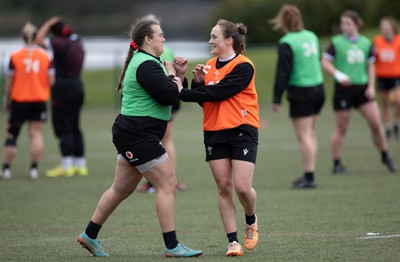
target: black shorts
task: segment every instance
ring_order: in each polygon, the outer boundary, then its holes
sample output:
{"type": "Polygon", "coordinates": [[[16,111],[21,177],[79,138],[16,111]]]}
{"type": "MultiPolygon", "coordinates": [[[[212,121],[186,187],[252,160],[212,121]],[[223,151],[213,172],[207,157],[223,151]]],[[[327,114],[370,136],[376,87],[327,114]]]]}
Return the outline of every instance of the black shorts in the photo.
{"type": "Polygon", "coordinates": [[[335,111],[344,110],[348,110],[352,108],[357,108],[362,105],[369,102],[374,100],[374,98],[370,99],[365,96],[365,92],[367,88],[367,85],[359,85],[343,86],[335,83],[335,89],[333,101],[333,106],[335,111]]]}
{"type": "Polygon", "coordinates": [[[166,151],[161,140],[147,141],[142,143],[123,146],[115,145],[117,152],[121,155],[128,161],[131,166],[137,166],[146,163],[159,157],[163,155],[166,151]]]}
{"type": "Polygon", "coordinates": [[[378,78],[377,82],[378,84],[378,90],[386,92],[391,90],[397,87],[400,87],[400,78],[378,78]]]}
{"type": "Polygon", "coordinates": [[[205,144],[206,160],[207,162],[212,160],[223,159],[225,158],[245,161],[255,163],[257,155],[257,143],[252,142],[244,140],[242,141],[236,141],[228,142],[217,144],[205,144]]]}
{"type": "Polygon", "coordinates": [[[319,114],[324,104],[325,100],[325,93],[323,85],[312,87],[307,88],[293,87],[289,87],[288,92],[288,99],[290,103],[289,115],[293,118],[317,115],[319,114]]]}
{"type": "Polygon", "coordinates": [[[146,163],[163,155],[166,151],[162,143],[163,134],[165,133],[167,122],[165,121],[155,119],[148,117],[130,117],[119,115],[115,121],[112,128],[113,142],[117,150],[118,154],[120,154],[129,162],[132,167],[146,163]],[[154,132],[149,132],[150,129],[154,132]]]}
{"type": "Polygon", "coordinates": [[[26,121],[38,121],[45,122],[47,119],[47,107],[46,102],[20,102],[12,101],[11,104],[10,108],[10,112],[8,120],[10,124],[17,123],[23,123],[26,121]]]}

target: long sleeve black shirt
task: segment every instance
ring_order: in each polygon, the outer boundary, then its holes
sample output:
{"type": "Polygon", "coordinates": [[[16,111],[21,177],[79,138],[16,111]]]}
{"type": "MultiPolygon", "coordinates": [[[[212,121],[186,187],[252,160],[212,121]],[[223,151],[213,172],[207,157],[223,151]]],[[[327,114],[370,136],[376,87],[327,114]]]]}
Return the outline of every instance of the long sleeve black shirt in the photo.
{"type": "Polygon", "coordinates": [[[281,102],[282,96],[284,92],[288,87],[289,80],[293,65],[293,56],[292,51],[289,45],[285,43],[279,44],[278,49],[278,57],[276,73],[275,80],[273,95],[273,104],[280,104],[281,102]]]}
{"type": "MultiPolygon", "coordinates": [[[[254,69],[250,64],[246,62],[238,65],[217,84],[205,86],[204,82],[200,83],[196,83],[192,80],[191,90],[183,89],[180,94],[181,101],[192,102],[213,102],[222,101],[227,99],[237,94],[246,88],[250,83],[254,73],[254,69]]],[[[230,61],[223,62],[217,61],[216,66],[217,69],[221,68],[230,61]]]]}
{"type": "MultiPolygon", "coordinates": [[[[136,74],[137,80],[142,87],[148,92],[150,96],[163,106],[173,105],[179,101],[179,93],[177,85],[172,81],[174,76],[166,76],[163,70],[157,62],[149,60],[142,63],[138,68],[136,74]]],[[[187,86],[187,80],[183,83],[187,86]]]]}

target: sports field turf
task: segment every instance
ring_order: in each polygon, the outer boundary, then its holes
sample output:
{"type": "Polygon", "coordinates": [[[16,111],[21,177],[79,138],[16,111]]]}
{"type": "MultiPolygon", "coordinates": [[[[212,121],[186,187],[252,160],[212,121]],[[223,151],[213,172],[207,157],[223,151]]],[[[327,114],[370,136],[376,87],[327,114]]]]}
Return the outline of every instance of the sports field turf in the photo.
{"type": "MultiPolygon", "coordinates": [[[[240,258],[226,258],[227,241],[218,212],[216,187],[204,158],[201,125],[201,109],[195,104],[185,104],[175,123],[174,135],[178,156],[178,180],[188,186],[187,192],[178,192],[176,202],[176,227],[179,240],[189,246],[204,251],[203,257],[194,259],[201,261],[225,261],[229,260],[262,261],[400,261],[400,173],[392,174],[380,163],[380,156],[371,141],[368,127],[358,113],[354,112],[345,142],[343,159],[351,173],[347,175],[332,175],[329,140],[333,125],[333,116],[329,98],[318,123],[317,130],[320,148],[317,166],[317,190],[290,190],[291,181],[300,176],[302,172],[299,149],[284,105],[284,111],[278,114],[272,112],[266,105],[270,98],[275,58],[274,51],[256,50],[248,52],[256,65],[258,75],[257,86],[261,100],[261,115],[267,127],[260,129],[259,150],[254,182],[257,193],[257,213],[259,221],[260,244],[240,258]],[[380,233],[379,238],[364,239],[368,233],[380,233]]],[[[116,156],[114,147],[111,142],[111,126],[117,113],[111,106],[116,100],[112,89],[116,77],[113,72],[86,72],[85,77],[87,87],[86,108],[83,113],[82,124],[86,138],[88,165],[90,173],[89,177],[57,178],[44,178],[44,171],[58,164],[58,146],[48,122],[44,130],[46,147],[40,167],[41,178],[31,182],[27,177],[29,154],[26,126],[21,132],[18,144],[18,151],[12,167],[12,181],[0,181],[0,261],[94,261],[89,253],[78,245],[75,240],[86,226],[99,198],[112,182],[116,156]]],[[[165,261],[163,254],[163,242],[154,207],[154,194],[136,193],[124,201],[103,227],[99,237],[105,244],[104,248],[111,256],[99,260],[118,261],[165,261]]],[[[244,214],[236,198],[239,239],[243,241],[244,214]]],[[[400,165],[400,141],[391,141],[390,151],[394,160],[400,165]]],[[[0,111],[0,142],[4,139],[6,112],[0,111]]]]}
{"type": "MultiPolygon", "coordinates": [[[[380,163],[379,157],[370,140],[368,130],[358,113],[354,114],[345,144],[344,160],[352,173],[348,175],[335,176],[330,174],[329,138],[332,127],[332,114],[328,103],[322,115],[318,127],[320,146],[317,171],[318,189],[294,191],[289,188],[291,181],[302,173],[298,147],[285,112],[273,114],[267,108],[262,108],[262,117],[267,120],[267,127],[260,130],[259,154],[254,183],[258,198],[257,212],[260,223],[260,243],[256,248],[237,259],[249,261],[398,261],[400,257],[400,237],[369,239],[360,239],[370,232],[379,233],[383,236],[400,234],[400,174],[390,174],[380,163]]],[[[110,109],[86,109],[83,115],[83,124],[87,141],[87,154],[90,173],[89,177],[58,178],[52,179],[42,176],[36,181],[31,181],[26,177],[29,163],[26,130],[22,130],[17,155],[12,168],[12,181],[0,181],[0,261],[93,261],[88,252],[76,244],[75,238],[85,227],[103,191],[111,184],[115,163],[115,152],[111,141],[110,128],[116,112],[110,109]]],[[[185,104],[176,122],[175,139],[179,158],[178,179],[188,185],[188,192],[177,192],[176,223],[179,240],[191,247],[198,248],[204,251],[201,261],[222,261],[236,258],[224,258],[227,242],[217,209],[216,189],[208,167],[204,161],[201,126],[201,111],[197,106],[185,104]]],[[[103,228],[99,236],[105,243],[105,249],[111,254],[110,261],[150,261],[163,260],[163,243],[154,207],[154,194],[135,193],[120,206],[103,228]]],[[[45,130],[46,148],[40,168],[41,173],[58,162],[56,142],[48,123],[45,130]]],[[[400,163],[399,142],[391,142],[390,147],[394,158],[400,163]]],[[[237,208],[239,237],[242,241],[243,211],[237,208]]],[[[1,123],[6,122],[3,112],[0,116],[1,123]]],[[[4,138],[3,127],[0,134],[4,138]]]]}

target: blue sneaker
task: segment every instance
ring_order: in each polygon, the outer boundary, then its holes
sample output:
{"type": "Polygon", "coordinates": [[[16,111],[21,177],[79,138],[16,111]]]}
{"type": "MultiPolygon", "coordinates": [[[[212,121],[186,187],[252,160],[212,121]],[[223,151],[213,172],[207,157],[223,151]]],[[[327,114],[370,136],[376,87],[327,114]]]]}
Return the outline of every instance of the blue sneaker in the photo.
{"type": "Polygon", "coordinates": [[[165,257],[171,258],[186,257],[197,257],[203,254],[201,250],[193,250],[180,243],[178,243],[178,245],[173,249],[171,249],[165,248],[165,257]]]}
{"type": "Polygon", "coordinates": [[[92,239],[84,232],[80,234],[81,235],[77,238],[77,242],[81,245],[82,245],[82,248],[86,248],[93,256],[106,257],[107,257],[110,255],[104,251],[101,247],[100,244],[102,243],[96,239],[92,239]]]}

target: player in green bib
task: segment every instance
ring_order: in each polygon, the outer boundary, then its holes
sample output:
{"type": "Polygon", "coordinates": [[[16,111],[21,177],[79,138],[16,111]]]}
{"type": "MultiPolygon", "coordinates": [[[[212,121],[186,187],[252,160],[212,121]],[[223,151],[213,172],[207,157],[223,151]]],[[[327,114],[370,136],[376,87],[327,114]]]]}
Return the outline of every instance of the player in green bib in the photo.
{"type": "Polygon", "coordinates": [[[375,99],[375,70],[374,66],[375,58],[372,52],[372,44],[370,40],[359,34],[359,29],[362,25],[363,21],[355,11],[346,11],[341,15],[340,22],[340,26],[342,34],[333,37],[330,45],[324,53],[322,61],[323,68],[335,78],[335,88],[333,105],[335,112],[335,127],[332,135],[331,142],[333,161],[333,174],[346,173],[347,170],[341,161],[343,141],[350,120],[351,110],[353,107],[359,110],[361,114],[367,122],[370,129],[373,141],[381,154],[381,162],[388,167],[389,172],[396,172],[397,168],[395,164],[389,156],[388,151],[388,147],[381,120],[378,106],[375,99]]]}
{"type": "MultiPolygon", "coordinates": [[[[202,254],[202,250],[193,250],[178,242],[175,230],[175,195],[177,182],[174,168],[162,143],[162,139],[171,116],[171,105],[179,100],[179,92],[183,89],[184,72],[175,69],[174,64],[170,62],[161,61],[160,56],[164,50],[163,46],[165,39],[159,23],[153,20],[140,20],[132,29],[130,46],[117,89],[122,93],[122,108],[113,125],[112,129],[113,141],[118,153],[113,184],[102,196],[84,232],[76,240],[94,256],[110,256],[102,248],[97,236],[102,226],[121,202],[133,193],[144,176],[156,188],[156,210],[165,244],[164,255],[168,257],[196,257],[202,254]]],[[[144,227],[147,221],[142,221],[144,227]]],[[[141,241],[139,234],[137,240],[141,241]]]]}
{"type": "MultiPolygon", "coordinates": [[[[176,153],[175,144],[173,140],[173,126],[174,120],[180,108],[180,99],[172,105],[171,110],[171,116],[166,129],[162,142],[164,146],[173,165],[175,172],[177,169],[177,157],[176,153]]],[[[173,50],[167,46],[164,46],[164,51],[160,57],[161,61],[166,61],[173,62],[175,57],[173,50]]],[[[136,190],[143,193],[146,192],[150,193],[154,193],[155,189],[151,183],[146,180],[143,184],[138,186],[136,190]]],[[[154,20],[160,23],[160,19],[153,14],[149,14],[139,19],[142,20],[154,20]]],[[[186,186],[178,181],[177,186],[177,191],[186,191],[186,186]]]]}
{"type": "Polygon", "coordinates": [[[316,188],[315,177],[316,158],[318,147],[317,138],[315,132],[317,119],[325,100],[322,71],[320,60],[320,52],[319,41],[316,35],[311,31],[304,29],[303,22],[300,10],[295,5],[284,5],[275,18],[271,22],[274,28],[282,30],[285,34],[279,41],[278,50],[278,58],[274,89],[273,92],[273,104],[272,108],[276,112],[280,111],[281,97],[286,89],[290,107],[289,114],[292,120],[294,129],[301,149],[301,155],[303,162],[303,168],[304,174],[292,183],[292,189],[316,188]]]}

